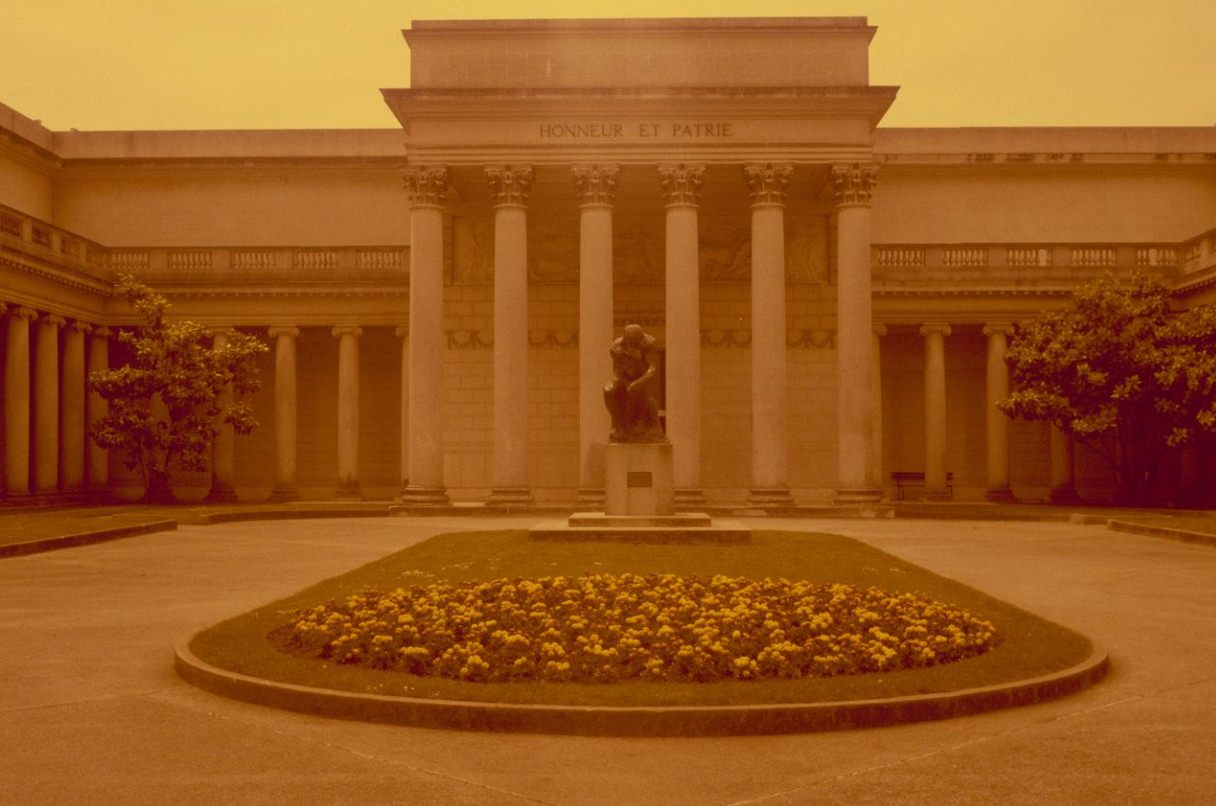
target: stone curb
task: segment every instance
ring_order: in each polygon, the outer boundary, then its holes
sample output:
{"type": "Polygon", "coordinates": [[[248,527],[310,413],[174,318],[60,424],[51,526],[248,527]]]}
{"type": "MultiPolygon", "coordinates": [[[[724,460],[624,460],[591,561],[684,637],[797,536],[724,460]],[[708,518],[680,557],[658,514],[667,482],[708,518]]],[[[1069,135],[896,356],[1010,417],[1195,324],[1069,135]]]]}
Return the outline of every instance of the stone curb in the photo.
{"type": "Polygon", "coordinates": [[[236,700],[318,716],[437,729],[621,737],[677,737],[788,734],[886,726],[970,715],[1005,708],[1036,704],[1078,692],[1100,681],[1110,668],[1106,651],[1096,647],[1086,661],[1060,672],[1003,685],[879,700],[824,703],[689,707],[589,707],[487,703],[369,695],[276,682],[223,670],[198,659],[184,642],[176,647],[175,670],[184,680],[204,690],[236,700]]]}
{"type": "Polygon", "coordinates": [[[1106,521],[1107,528],[1111,530],[1147,536],[1163,538],[1212,547],[1216,547],[1216,535],[1214,535],[1167,527],[1146,525],[1132,522],[1111,519],[1106,521]]]}
{"type": "Polygon", "coordinates": [[[390,514],[388,508],[366,507],[336,507],[331,509],[317,508],[293,509],[257,509],[216,512],[184,516],[181,520],[192,525],[207,525],[238,522],[333,518],[386,517],[390,514]]]}
{"type": "Polygon", "coordinates": [[[175,531],[178,527],[178,520],[157,520],[134,525],[69,534],[18,543],[0,545],[0,558],[33,554],[48,551],[88,545],[123,538],[165,531],[175,531]]]}

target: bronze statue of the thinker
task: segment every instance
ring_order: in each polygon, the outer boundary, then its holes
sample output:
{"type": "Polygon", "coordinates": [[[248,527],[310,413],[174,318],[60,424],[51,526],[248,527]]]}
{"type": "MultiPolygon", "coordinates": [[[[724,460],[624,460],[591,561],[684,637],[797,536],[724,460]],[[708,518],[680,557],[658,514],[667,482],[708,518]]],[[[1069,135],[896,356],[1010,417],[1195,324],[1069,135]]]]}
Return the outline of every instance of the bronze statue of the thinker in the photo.
{"type": "Polygon", "coordinates": [[[646,334],[640,325],[630,324],[624,328],[624,335],[616,339],[609,349],[613,364],[613,379],[604,387],[604,399],[611,416],[612,426],[609,438],[610,442],[665,442],[666,438],[659,417],[657,404],[647,388],[648,383],[658,372],[656,338],[646,334]]]}

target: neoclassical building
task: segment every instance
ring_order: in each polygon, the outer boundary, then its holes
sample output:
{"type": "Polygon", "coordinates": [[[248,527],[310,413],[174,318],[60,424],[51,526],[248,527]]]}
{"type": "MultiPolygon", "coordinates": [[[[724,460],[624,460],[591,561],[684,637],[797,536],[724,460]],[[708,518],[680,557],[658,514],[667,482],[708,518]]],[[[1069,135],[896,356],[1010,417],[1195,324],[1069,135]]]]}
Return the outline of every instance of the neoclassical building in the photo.
{"type": "MultiPolygon", "coordinates": [[[[138,495],[140,479],[85,438],[103,403],[88,393],[87,372],[126,360],[115,334],[134,319],[112,290],[116,275],[129,272],[170,297],[175,315],[206,323],[220,342],[235,329],[260,335],[270,346],[255,404],[262,426],[249,437],[220,436],[210,473],[181,475],[184,495],[222,499],[402,498],[406,503],[587,504],[600,497],[608,419],[600,391],[612,372],[607,347],[626,323],[640,323],[660,340],[664,372],[655,389],[674,450],[677,493],[685,504],[781,506],[919,496],[980,500],[1105,495],[1112,481],[1096,458],[1039,423],[1009,422],[992,404],[1009,388],[1003,354],[1011,324],[1063,304],[1071,288],[1103,272],[1148,268],[1167,278],[1181,307],[1216,298],[1216,128],[1084,128],[897,129],[880,125],[898,90],[868,82],[868,48],[876,28],[851,18],[419,21],[404,32],[411,56],[411,87],[381,91],[401,126],[383,130],[61,132],[0,105],[0,353],[3,366],[0,502],[138,495]]],[[[1212,494],[1214,458],[1194,451],[1170,471],[1179,500],[1212,494]]]]}

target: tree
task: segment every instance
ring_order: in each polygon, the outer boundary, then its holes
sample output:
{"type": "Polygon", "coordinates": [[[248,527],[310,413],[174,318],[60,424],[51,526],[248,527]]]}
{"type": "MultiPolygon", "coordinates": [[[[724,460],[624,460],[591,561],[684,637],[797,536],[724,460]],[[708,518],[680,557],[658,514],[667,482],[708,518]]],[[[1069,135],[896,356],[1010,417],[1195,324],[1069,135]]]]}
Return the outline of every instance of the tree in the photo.
{"type": "Polygon", "coordinates": [[[251,335],[234,332],[223,346],[213,346],[208,329],[192,321],[167,321],[168,300],[126,274],[120,276],[115,291],[125,297],[141,318],[142,326],[119,333],[119,341],[131,346],[132,360],[126,366],[90,373],[91,388],[109,403],[108,414],[91,427],[91,437],[101,448],[124,450],[127,467],[140,469],[145,483],[144,502],[164,503],[174,501],[169,479],[170,468],[175,465],[187,470],[204,470],[208,466],[212,445],[221,424],[230,424],[237,434],[247,434],[258,424],[245,398],[261,387],[256,357],[267,351],[266,345],[251,335]],[[222,393],[230,386],[233,401],[226,405],[222,393]]]}
{"type": "Polygon", "coordinates": [[[1117,482],[1119,503],[1147,504],[1162,459],[1171,451],[1216,433],[1216,312],[1209,305],[1175,312],[1166,286],[1138,272],[1122,283],[1110,274],[1074,291],[1071,306],[1015,328],[1006,356],[1014,391],[997,405],[1008,416],[1050,422],[1077,441],[1092,447],[1109,462],[1117,482]]]}

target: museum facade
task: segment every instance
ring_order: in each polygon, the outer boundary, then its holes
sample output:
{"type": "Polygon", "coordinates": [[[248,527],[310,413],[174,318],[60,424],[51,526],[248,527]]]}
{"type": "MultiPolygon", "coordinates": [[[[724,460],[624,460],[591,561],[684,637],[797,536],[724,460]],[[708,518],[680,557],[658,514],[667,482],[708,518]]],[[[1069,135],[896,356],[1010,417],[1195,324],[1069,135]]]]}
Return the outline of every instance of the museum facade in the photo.
{"type": "MultiPolygon", "coordinates": [[[[994,408],[1010,384],[1003,356],[1012,324],[1064,304],[1072,288],[1105,272],[1153,271],[1169,283],[1181,308],[1216,298],[1216,128],[1091,128],[897,129],[879,125],[898,89],[869,83],[868,48],[876,28],[851,18],[416,22],[404,32],[411,54],[411,87],[381,91],[402,127],[382,130],[60,132],[0,106],[0,356],[4,371],[1,502],[138,495],[140,479],[85,438],[105,404],[87,392],[87,373],[125,360],[115,334],[135,320],[112,288],[127,272],[171,298],[173,315],[205,323],[221,343],[234,329],[259,335],[269,346],[254,406],[262,426],[246,438],[220,434],[211,471],[176,480],[187,496],[233,499],[397,498],[416,506],[477,501],[514,508],[601,500],[608,417],[601,393],[613,370],[607,349],[626,323],[640,323],[662,346],[662,377],[654,388],[674,451],[677,495],[685,505],[747,505],[760,508],[918,496],[981,500],[1103,497],[1113,485],[1098,458],[1039,423],[1010,422],[994,408]]],[[[1213,495],[1213,457],[1192,450],[1170,473],[1179,500],[1213,495]]]]}

